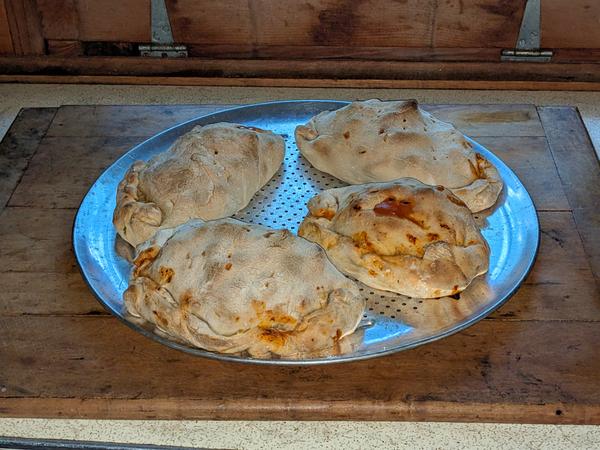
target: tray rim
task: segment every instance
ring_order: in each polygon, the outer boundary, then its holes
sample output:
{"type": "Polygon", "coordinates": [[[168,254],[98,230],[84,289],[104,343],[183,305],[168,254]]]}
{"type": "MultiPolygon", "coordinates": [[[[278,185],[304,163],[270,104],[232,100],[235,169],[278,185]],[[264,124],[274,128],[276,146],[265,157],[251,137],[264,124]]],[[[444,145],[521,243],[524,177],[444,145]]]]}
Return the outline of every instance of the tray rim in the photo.
{"type": "Polygon", "coordinates": [[[510,292],[490,307],[484,309],[459,325],[433,336],[425,337],[403,346],[386,349],[376,352],[347,357],[341,356],[337,357],[306,359],[285,359],[275,358],[271,359],[245,358],[230,354],[213,352],[200,348],[195,348],[169,339],[147,329],[119,314],[106,302],[94,287],[83,268],[77,244],[76,234],[78,230],[77,225],[80,218],[81,208],[92,192],[101,177],[115,165],[127,158],[131,152],[158,137],[171,131],[202,119],[208,118],[217,114],[258,107],[286,104],[295,104],[308,102],[315,103],[332,103],[340,105],[340,108],[353,102],[350,101],[329,99],[294,99],[287,100],[253,103],[222,109],[198,116],[164,129],[130,148],[123,154],[104,169],[87,191],[80,202],[73,222],[71,235],[73,250],[80,274],[98,302],[112,315],[131,329],[156,342],[191,355],[203,357],[215,360],[248,364],[279,366],[307,366],[348,363],[380,357],[408,350],[440,340],[460,332],[484,319],[502,306],[513,297],[531,271],[536,262],[539,250],[541,235],[538,212],[529,193],[521,181],[511,168],[492,152],[466,135],[467,140],[475,142],[492,154],[501,161],[521,185],[526,196],[533,206],[536,233],[531,260],[510,292]]]}

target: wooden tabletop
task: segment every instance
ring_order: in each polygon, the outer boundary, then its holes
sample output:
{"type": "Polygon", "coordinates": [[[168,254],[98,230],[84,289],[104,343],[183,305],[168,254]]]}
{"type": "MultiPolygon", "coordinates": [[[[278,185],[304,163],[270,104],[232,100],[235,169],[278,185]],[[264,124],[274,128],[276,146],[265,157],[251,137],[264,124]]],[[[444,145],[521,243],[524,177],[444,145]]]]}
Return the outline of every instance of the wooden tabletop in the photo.
{"type": "Polygon", "coordinates": [[[512,167],[532,195],[538,211],[542,231],[540,252],[533,270],[515,296],[494,314],[459,334],[419,348],[376,359],[321,367],[270,367],[221,362],[199,358],[165,347],[138,334],[104,311],[80,277],[71,247],[72,222],[81,198],[104,168],[138,142],[176,123],[222,108],[217,105],[193,106],[74,106],[22,109],[0,146],[0,417],[32,417],[238,419],[273,419],[437,420],[560,423],[600,423],[600,217],[600,167],[581,119],[575,108],[520,105],[437,105],[426,107],[442,119],[448,120],[491,150],[512,167]]]}

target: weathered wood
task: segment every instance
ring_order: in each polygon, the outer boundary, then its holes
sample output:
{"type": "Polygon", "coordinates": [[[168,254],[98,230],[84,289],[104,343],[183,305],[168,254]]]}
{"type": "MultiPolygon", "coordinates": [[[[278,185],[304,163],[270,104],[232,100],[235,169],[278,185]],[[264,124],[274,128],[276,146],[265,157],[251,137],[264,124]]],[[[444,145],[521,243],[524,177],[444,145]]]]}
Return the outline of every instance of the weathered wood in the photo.
{"type": "Polygon", "coordinates": [[[217,2],[209,0],[179,0],[166,2],[174,38],[178,42],[204,44],[253,44],[254,25],[250,14],[249,1],[223,0],[217,2]]]}
{"type": "Polygon", "coordinates": [[[70,84],[151,85],[184,86],[207,86],[282,87],[375,88],[406,89],[474,89],[497,90],[527,90],[600,91],[600,82],[544,81],[514,81],[456,80],[393,80],[371,79],[341,79],[269,78],[265,77],[257,78],[242,77],[236,78],[209,77],[151,76],[79,75],[6,75],[0,74],[0,83],[16,83],[70,84]]]}
{"type": "Polygon", "coordinates": [[[3,271],[57,273],[74,273],[78,270],[72,250],[70,235],[76,210],[25,208],[15,208],[7,207],[0,215],[0,252],[3,265],[3,271]]]}
{"type": "Polygon", "coordinates": [[[77,40],[47,40],[47,51],[49,55],[66,56],[81,56],[83,53],[83,47],[81,42],[77,40]]]}
{"type": "Polygon", "coordinates": [[[177,124],[207,114],[223,107],[215,105],[154,105],[150,106],[64,106],[60,108],[47,134],[50,137],[105,137],[132,136],[146,138],[177,124]]]}
{"type": "Polygon", "coordinates": [[[14,49],[10,32],[7,14],[6,7],[4,2],[0,2],[0,55],[14,55],[14,49]]]}
{"type": "MultiPolygon", "coordinates": [[[[481,322],[467,331],[417,349],[373,360],[341,365],[310,367],[271,367],[225,363],[190,356],[155,343],[129,329],[113,317],[17,317],[0,319],[0,347],[5,363],[0,369],[0,378],[5,389],[0,398],[47,398],[47,406],[55,399],[72,399],[72,405],[79,405],[87,399],[166,399],[171,409],[154,408],[152,414],[157,418],[191,417],[177,406],[192,398],[198,406],[192,418],[330,419],[348,417],[364,419],[413,419],[424,416],[440,402],[443,406],[453,402],[454,410],[445,409],[445,420],[478,420],[468,408],[470,403],[502,405],[513,410],[515,416],[504,420],[532,422],[591,423],[600,419],[600,362],[594,342],[600,332],[600,323],[579,323],[575,334],[571,322],[481,322]],[[339,403],[348,405],[348,411],[336,409],[333,416],[329,406],[339,403]],[[570,405],[585,413],[569,417],[570,405]],[[519,412],[520,405],[529,405],[527,418],[519,412]]],[[[108,405],[103,417],[120,417],[122,413],[108,405]]],[[[56,415],[56,410],[37,410],[36,415],[56,415]]],[[[59,411],[64,416],[73,416],[73,411],[59,411]]],[[[1,415],[15,414],[10,410],[0,410],[1,415]]]]}
{"type": "MultiPolygon", "coordinates": [[[[525,182],[538,206],[542,232],[540,252],[535,267],[515,296],[493,315],[461,333],[423,347],[387,357],[336,366],[275,368],[222,363],[185,355],[142,337],[102,311],[78,273],[70,246],[74,205],[98,173],[122,152],[145,137],[197,114],[198,106],[161,107],[61,107],[0,220],[0,361],[0,416],[159,418],[438,420],[600,424],[600,363],[596,342],[600,333],[600,297],[581,238],[598,236],[597,216],[585,215],[585,191],[569,185],[572,176],[585,178],[587,172],[561,166],[559,155],[577,152],[586,143],[569,135],[581,125],[576,114],[551,123],[554,130],[548,146],[536,112],[528,105],[425,106],[440,117],[454,122],[509,163],[525,182]],[[560,147],[551,140],[562,137],[560,147]]],[[[40,137],[40,129],[21,117],[12,129],[40,137]]],[[[549,117],[540,110],[547,134],[549,117]]],[[[578,155],[570,154],[571,163],[581,162],[578,155]]],[[[217,105],[207,107],[204,113],[215,110],[217,105]]]]}
{"type": "Polygon", "coordinates": [[[544,136],[544,131],[539,120],[535,106],[529,105],[491,104],[473,105],[424,105],[425,108],[442,120],[450,122],[466,134],[472,137],[501,136],[544,136]]]}
{"type": "MultiPolygon", "coordinates": [[[[13,293],[3,298],[4,307],[0,308],[7,315],[19,315],[19,311],[25,310],[32,314],[52,314],[57,308],[63,313],[80,314],[84,311],[93,310],[96,302],[83,284],[62,292],[55,290],[47,292],[51,287],[35,278],[37,273],[57,273],[61,277],[77,274],[76,263],[71,251],[71,225],[76,210],[70,209],[21,208],[9,207],[0,218],[0,256],[4,263],[0,273],[8,270],[32,273],[20,277],[0,276],[0,292],[13,293]],[[30,280],[24,297],[14,294],[24,287],[12,283],[24,279],[30,280]],[[48,303],[19,304],[22,298],[34,299],[43,296],[48,299],[48,303]],[[57,307],[54,301],[61,303],[57,307]]],[[[492,316],[500,320],[600,320],[600,303],[581,300],[598,297],[599,293],[595,284],[571,216],[569,212],[540,213],[542,229],[542,250],[532,272],[527,279],[525,286],[505,306],[492,316]]]]}
{"type": "Polygon", "coordinates": [[[35,109],[22,109],[19,113],[16,120],[11,126],[0,144],[0,212],[3,210],[18,184],[32,156],[35,152],[55,113],[56,108],[37,108],[35,109]]]}
{"type": "MultiPolygon", "coordinates": [[[[126,1],[116,0],[104,0],[100,2],[93,0],[76,0],[79,26],[79,38],[83,41],[111,41],[150,42],[151,38],[150,31],[150,2],[146,0],[130,0],[126,1]]],[[[61,35],[56,38],[63,38],[61,35]]]]}
{"type": "MultiPolygon", "coordinates": [[[[452,48],[368,46],[314,45],[253,45],[248,43],[240,44],[192,44],[188,45],[189,56],[209,58],[240,58],[297,59],[355,59],[378,60],[427,61],[498,61],[498,49],[492,48],[464,48],[460,47],[452,48]]],[[[583,58],[584,54],[578,53],[578,57],[583,58]]]]}
{"type": "Polygon", "coordinates": [[[61,273],[21,272],[0,272],[0,292],[2,292],[0,303],[0,316],[43,315],[52,315],[108,314],[96,299],[87,285],[82,278],[79,272],[61,273]]]}
{"type": "MultiPolygon", "coordinates": [[[[70,136],[74,137],[97,136],[135,136],[146,137],[182,121],[191,119],[223,108],[225,105],[196,105],[158,106],[62,106],[48,132],[48,136],[70,136]],[[135,126],[131,127],[131,116],[135,116],[135,126]]],[[[511,105],[495,104],[493,105],[422,105],[441,119],[453,123],[471,137],[492,136],[545,136],[534,105],[511,105]]]]}
{"type": "Polygon", "coordinates": [[[476,46],[502,48],[513,48],[516,42],[525,4],[522,0],[505,0],[501,2],[494,0],[476,1],[451,0],[436,2],[437,6],[432,47],[471,47],[476,46]]]}
{"type": "Polygon", "coordinates": [[[252,2],[258,45],[348,45],[357,46],[418,47],[430,46],[431,40],[433,17],[435,13],[435,1],[408,0],[403,2],[389,0],[379,0],[376,5],[369,2],[346,0],[297,2],[293,0],[257,0],[252,2]]]}
{"type": "Polygon", "coordinates": [[[600,283],[600,214],[598,214],[598,199],[600,199],[600,164],[586,130],[577,113],[573,108],[561,107],[540,107],[538,109],[566,196],[574,212],[574,216],[590,263],[598,283],[600,283]]]}
{"type": "Polygon", "coordinates": [[[540,249],[534,267],[522,286],[512,299],[490,317],[497,318],[524,320],[581,320],[600,321],[600,302],[591,300],[600,298],[600,291],[595,283],[573,218],[570,212],[557,212],[547,213],[539,212],[541,232],[540,249]]]}
{"type": "Polygon", "coordinates": [[[548,48],[600,48],[600,30],[598,26],[598,18],[600,14],[600,3],[587,0],[544,0],[541,4],[541,32],[542,46],[548,48]]]}
{"type": "MultiPolygon", "coordinates": [[[[41,16],[42,32],[45,39],[57,40],[75,40],[79,38],[79,30],[80,26],[77,5],[77,0],[36,0],[37,7],[41,16]]],[[[104,16],[112,16],[112,11],[106,8],[104,16]],[[106,14],[107,11],[111,11],[111,14],[106,14]]]]}
{"type": "Polygon", "coordinates": [[[4,1],[14,52],[17,55],[42,55],[44,52],[44,42],[42,34],[41,20],[35,0],[6,0],[4,1]]]}
{"type": "Polygon", "coordinates": [[[114,75],[212,77],[276,78],[280,79],[291,78],[317,79],[324,78],[407,80],[473,80],[496,81],[576,82],[600,82],[600,64],[586,64],[502,62],[434,62],[358,60],[332,60],[324,64],[319,60],[275,60],[251,59],[165,58],[157,62],[156,58],[100,57],[62,57],[49,56],[45,57],[0,57],[0,74],[39,75],[114,75]]]}
{"type": "MultiPolygon", "coordinates": [[[[47,137],[41,144],[19,186],[15,189],[10,202],[10,206],[61,208],[77,208],[86,192],[100,174],[103,169],[136,144],[142,141],[143,137],[76,137],[47,137]],[[81,167],[85,167],[86,171],[81,171],[81,167]]],[[[544,138],[540,137],[477,137],[478,141],[485,145],[508,163],[525,184],[539,210],[566,210],[570,208],[560,184],[556,169],[544,138]]],[[[69,107],[72,113],[61,115],[65,119],[72,114],[83,118],[91,108],[81,107],[69,107]]],[[[146,115],[151,113],[135,106],[131,113],[143,121],[146,115]]],[[[161,117],[171,122],[172,117],[156,114],[152,118],[158,121],[161,117]]],[[[157,132],[163,127],[157,122],[157,132]]],[[[122,120],[127,121],[124,110],[122,120]]],[[[118,122],[119,116],[113,117],[118,122]]]]}
{"type": "Polygon", "coordinates": [[[557,171],[545,137],[483,137],[477,137],[477,141],[503,160],[513,170],[530,193],[538,210],[569,210],[570,206],[563,191],[557,171]]]}
{"type": "MultiPolygon", "coordinates": [[[[212,401],[189,399],[129,399],[125,400],[96,398],[85,399],[63,398],[52,398],[52,409],[58,417],[75,417],[79,419],[97,419],[99,410],[111,418],[126,419],[150,419],[167,418],[173,420],[209,420],[230,419],[232,409],[237,420],[280,420],[283,416],[291,420],[369,420],[447,421],[450,416],[456,422],[530,423],[549,424],[596,424],[600,422],[600,416],[597,408],[586,405],[566,405],[561,403],[525,404],[499,404],[464,402],[459,403],[425,400],[411,401],[390,405],[376,400],[323,402],[314,401],[286,402],[276,399],[257,398],[239,408],[241,403],[224,398],[212,401]]],[[[50,399],[26,398],[6,398],[0,404],[0,413],[8,417],[50,417],[48,406],[50,399]]]]}
{"type": "Polygon", "coordinates": [[[141,142],[144,138],[136,137],[47,137],[40,145],[35,158],[31,160],[27,172],[11,197],[10,205],[46,208],[77,208],[89,188],[106,167],[135,145],[141,142]],[[82,171],[83,166],[87,169],[82,171]]]}

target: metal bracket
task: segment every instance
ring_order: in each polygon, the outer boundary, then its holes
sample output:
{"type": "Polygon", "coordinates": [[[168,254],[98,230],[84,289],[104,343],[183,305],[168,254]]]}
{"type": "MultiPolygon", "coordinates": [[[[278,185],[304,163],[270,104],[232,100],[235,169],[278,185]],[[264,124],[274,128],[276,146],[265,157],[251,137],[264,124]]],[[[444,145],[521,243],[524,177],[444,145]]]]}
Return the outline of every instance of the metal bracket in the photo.
{"type": "Polygon", "coordinates": [[[506,49],[501,51],[501,61],[507,61],[530,62],[549,62],[554,53],[550,50],[544,50],[540,49],[541,36],[540,21],[541,9],[540,4],[541,0],[527,0],[521,25],[515,49],[506,49]]]}
{"type": "Polygon", "coordinates": [[[139,45],[139,49],[141,56],[148,57],[188,57],[187,47],[183,45],[175,45],[167,10],[165,0],[151,0],[151,37],[152,43],[148,45],[139,45]]]}

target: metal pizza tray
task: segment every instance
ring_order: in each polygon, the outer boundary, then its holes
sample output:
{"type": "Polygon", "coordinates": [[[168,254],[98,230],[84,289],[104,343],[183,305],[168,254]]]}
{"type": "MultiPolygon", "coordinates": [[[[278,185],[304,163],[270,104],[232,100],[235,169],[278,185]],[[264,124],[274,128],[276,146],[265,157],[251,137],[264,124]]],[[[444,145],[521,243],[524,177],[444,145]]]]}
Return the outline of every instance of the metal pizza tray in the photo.
{"type": "Polygon", "coordinates": [[[130,266],[115,250],[116,235],[112,222],[117,186],[131,164],[137,160],[146,160],[165,150],[180,136],[195,126],[223,121],[239,123],[270,130],[284,136],[286,143],[285,160],[278,172],[254,197],[247,207],[234,216],[240,220],[276,228],[289,228],[294,234],[307,211],[305,205],[308,200],[323,189],[344,186],[343,182],[315,169],[299,153],[294,141],[294,129],[322,111],[338,109],[349,102],[302,100],[266,103],[239,107],[207,115],[176,126],[160,133],[133,148],[109,167],[93,185],[82,201],[74,223],[73,240],[75,254],[83,276],[98,299],[108,310],[133,329],[163,344],[195,355],[222,360],[270,364],[321,364],[365,359],[408,349],[443,338],[466,328],[487,316],[510,298],[518,288],[533,265],[539,242],[539,225],[534,205],[524,186],[510,168],[491,152],[472,140],[473,147],[496,166],[504,182],[504,187],[496,206],[475,216],[491,249],[489,273],[476,279],[459,297],[428,300],[416,299],[377,290],[358,284],[368,304],[360,328],[351,338],[344,353],[301,360],[275,359],[254,359],[247,356],[219,354],[191,347],[154,332],[152,325],[136,322],[125,310],[121,295],[128,285],[130,266]]]}

